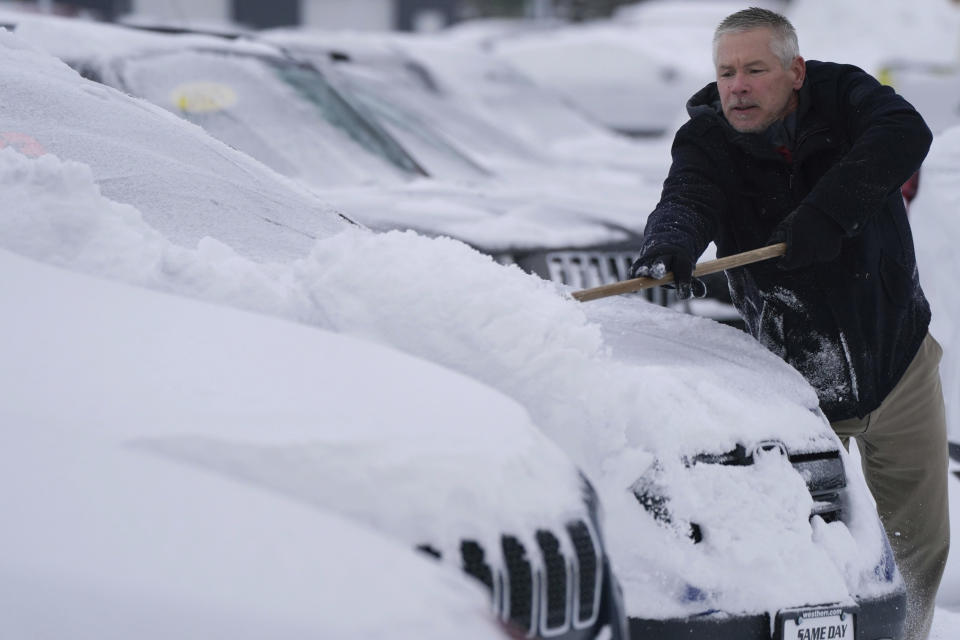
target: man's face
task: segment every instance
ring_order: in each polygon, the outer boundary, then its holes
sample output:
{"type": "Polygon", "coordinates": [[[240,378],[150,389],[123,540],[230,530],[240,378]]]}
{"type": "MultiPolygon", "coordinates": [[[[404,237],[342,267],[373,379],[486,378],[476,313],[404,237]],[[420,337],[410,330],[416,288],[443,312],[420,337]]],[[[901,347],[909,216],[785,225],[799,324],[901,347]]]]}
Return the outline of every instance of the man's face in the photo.
{"type": "Polygon", "coordinates": [[[762,132],[771,124],[787,115],[796,107],[797,98],[795,92],[802,86],[805,74],[805,64],[802,57],[797,57],[786,70],[769,46],[774,33],[765,27],[742,32],[724,34],[717,40],[717,83],[722,104],[722,111],[728,122],[738,131],[746,133],[762,132]]]}

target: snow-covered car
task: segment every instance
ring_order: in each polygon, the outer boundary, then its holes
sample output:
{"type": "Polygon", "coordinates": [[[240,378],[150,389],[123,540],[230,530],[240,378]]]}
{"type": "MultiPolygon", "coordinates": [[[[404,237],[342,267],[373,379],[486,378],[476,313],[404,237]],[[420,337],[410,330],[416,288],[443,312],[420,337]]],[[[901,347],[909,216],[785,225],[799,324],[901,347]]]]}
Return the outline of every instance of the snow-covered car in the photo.
{"type": "MultiPolygon", "coordinates": [[[[580,498],[586,486],[565,456],[537,431],[517,404],[464,377],[381,346],[263,316],[114,283],[46,265],[0,250],[0,302],[15,312],[0,340],[4,393],[0,414],[4,429],[2,505],[4,512],[0,574],[4,634],[13,637],[87,637],[390,638],[505,637],[480,590],[448,568],[440,572],[415,556],[414,545],[449,558],[496,591],[497,611],[506,620],[531,626],[530,614],[542,616],[543,627],[588,629],[609,615],[600,588],[610,584],[594,518],[580,498]],[[497,567],[500,544],[529,575],[497,567]],[[358,525],[358,521],[400,538],[406,546],[358,525]]],[[[10,157],[2,157],[3,177],[9,179],[10,157]]],[[[585,630],[559,637],[593,637],[585,630]]]]}
{"type": "MultiPolygon", "coordinates": [[[[652,307],[640,301],[598,301],[586,303],[586,316],[599,325],[607,347],[622,361],[643,363],[647,373],[634,381],[636,390],[644,386],[643,408],[636,408],[628,438],[652,454],[642,462],[636,461],[631,493],[657,527],[627,526],[609,517],[609,545],[619,567],[643,564],[654,577],[625,570],[619,574],[624,587],[632,637],[751,639],[816,637],[821,626],[838,637],[876,640],[901,637],[906,603],[901,579],[858,464],[842,449],[821,412],[813,392],[799,374],[742,332],[704,319],[652,307]],[[643,546],[637,546],[637,528],[645,530],[643,546]]],[[[622,515],[608,498],[607,513],[622,515]]]]}
{"type": "MultiPolygon", "coordinates": [[[[226,243],[213,228],[201,242],[168,237],[153,225],[158,215],[107,201],[98,189],[110,185],[95,156],[87,156],[90,169],[69,162],[72,146],[99,146],[98,136],[82,134],[90,121],[111,120],[120,132],[150,131],[157,137],[193,136],[227,160],[240,156],[193,128],[152,106],[83,80],[55,61],[17,47],[17,39],[0,32],[0,79],[9,93],[4,116],[17,131],[30,132],[54,154],[32,159],[11,150],[0,151],[5,201],[0,230],[1,246],[43,261],[133,284],[273,315],[319,329],[360,336],[456,370],[520,402],[533,421],[590,479],[605,510],[601,542],[621,586],[633,636],[652,631],[658,637],[767,639],[832,628],[842,638],[875,639],[901,636],[905,598],[902,584],[865,483],[819,411],[815,392],[799,374],[742,332],[628,297],[579,304],[549,283],[512,266],[500,265],[459,241],[404,232],[372,233],[328,214],[337,229],[316,235],[307,253],[291,258],[255,259],[226,243]]],[[[474,485],[449,489],[460,513],[483,514],[483,494],[509,504],[533,504],[526,517],[563,502],[551,524],[479,539],[486,560],[533,586],[535,573],[504,534],[555,560],[558,549],[571,563],[543,561],[547,579],[529,592],[506,588],[469,545],[463,558],[463,523],[456,520],[435,534],[432,550],[487,577],[501,616],[506,594],[526,593],[547,610],[523,608],[524,618],[545,636],[561,629],[574,634],[572,596],[591,581],[564,577],[583,546],[563,540],[570,509],[591,514],[589,497],[570,503],[571,490],[588,491],[578,480],[563,485],[551,471],[535,497],[510,485],[486,494],[474,485]],[[571,613],[550,613],[550,603],[564,602],[571,613]]],[[[298,489],[301,466],[275,448],[216,447],[188,439],[164,442],[163,454],[284,489],[298,489]]],[[[151,153],[138,164],[129,138],[127,166],[160,194],[195,197],[149,172],[151,153]]],[[[406,513],[407,503],[388,500],[394,484],[410,481],[409,466],[390,467],[389,481],[363,487],[389,508],[406,513]]],[[[494,428],[473,434],[478,451],[500,450],[505,436],[494,428]]],[[[451,474],[483,461],[440,457],[451,474]]],[[[291,390],[308,395],[317,385],[305,374],[291,390]]],[[[414,441],[383,450],[384,467],[414,441]]],[[[470,475],[497,482],[496,464],[470,475]]],[[[517,463],[539,478],[537,456],[517,463]]],[[[421,545],[422,536],[400,536],[421,545]]],[[[245,243],[257,244],[257,229],[245,243]]],[[[439,446],[427,437],[427,452],[439,446]]]]}
{"type": "MultiPolygon", "coordinates": [[[[322,451],[333,453],[337,445],[325,441],[321,428],[328,413],[350,403],[351,418],[337,426],[368,426],[369,412],[356,421],[358,400],[370,396],[365,375],[381,376],[384,362],[402,365],[390,373],[415,373],[439,382],[436,371],[379,349],[258,317],[62,270],[1,250],[0,302],[13,312],[0,339],[3,437],[0,502],[4,515],[0,561],[0,629],[6,638],[87,638],[395,638],[400,631],[417,638],[505,638],[482,593],[444,565],[437,566],[408,547],[319,505],[309,483],[322,477],[301,475],[322,451]],[[347,384],[327,384],[321,404],[314,393],[293,393],[288,385],[305,375],[329,376],[330,347],[353,358],[347,384]],[[239,451],[261,456],[255,468],[262,475],[282,463],[292,482],[280,488],[244,472],[239,451]],[[303,365],[299,370],[263,366],[273,358],[303,365]],[[299,468],[281,457],[301,448],[299,468]],[[262,359],[264,344],[275,347],[262,359]]],[[[379,410],[404,412],[406,424],[435,417],[415,397],[390,394],[379,410]]],[[[349,459],[355,465],[376,453],[371,442],[343,437],[339,446],[354,446],[349,459]]],[[[345,497],[350,489],[333,481],[345,497]]]]}
{"type": "MultiPolygon", "coordinates": [[[[27,41],[63,59],[85,76],[148,100],[204,127],[208,132],[284,174],[322,192],[323,198],[374,230],[412,229],[425,234],[455,237],[504,262],[515,262],[541,276],[580,287],[601,284],[623,278],[636,248],[643,219],[635,216],[636,197],[614,201],[584,195],[585,189],[558,189],[563,177],[546,174],[535,183],[491,180],[489,172],[454,146],[434,137],[410,150],[379,122],[357,109],[315,67],[293,60],[268,44],[189,34],[172,35],[144,32],[112,26],[46,18],[20,19],[15,32],[27,41]],[[595,251],[599,246],[608,249],[602,256],[595,251]]],[[[651,188],[639,192],[652,202],[656,196],[651,188]]]]}
{"type": "MultiPolygon", "coordinates": [[[[62,637],[68,624],[110,608],[133,608],[126,617],[100,619],[93,628],[111,638],[183,608],[184,616],[158,626],[155,631],[181,629],[191,638],[224,629],[239,637],[299,636],[326,629],[332,636],[368,637],[366,630],[450,638],[451,623],[472,624],[479,616],[453,595],[434,600],[427,569],[405,571],[404,561],[380,562],[389,549],[356,560],[356,582],[340,584],[337,577],[356,547],[341,540],[365,541],[334,521],[323,535],[328,510],[361,522],[446,561],[487,586],[497,619],[534,637],[591,638],[600,633],[619,639],[624,620],[616,584],[604,549],[596,495],[574,464],[532,424],[518,404],[467,378],[387,348],[314,328],[225,308],[229,305],[276,313],[284,306],[285,285],[257,269],[273,267],[252,258],[283,259],[288,238],[328,236],[351,225],[294,184],[159,108],[82,79],[59,61],[23,47],[12,35],[0,31],[3,80],[11,99],[0,163],[6,206],[0,216],[4,305],[14,316],[2,341],[0,424],[8,429],[3,468],[12,475],[0,498],[6,509],[0,570],[24,611],[70,610],[64,619],[49,620],[52,637],[62,637]],[[269,503],[243,514],[244,492],[206,487],[202,476],[170,461],[252,486],[250,503],[269,502],[264,495],[307,505],[303,514],[271,516],[269,503]],[[119,279],[146,276],[139,284],[220,303],[215,306],[67,273],[33,261],[119,279]],[[366,605],[378,615],[331,623],[326,618],[358,610],[348,596],[359,581],[367,582],[366,605]],[[243,289],[255,280],[275,289],[272,302],[243,303],[243,289]],[[268,224],[247,225],[215,196],[230,186],[243,214],[268,224]],[[375,600],[406,580],[408,597],[379,608],[375,600]],[[243,531],[219,549],[210,546],[233,525],[243,531]],[[297,232],[282,223],[282,211],[304,217],[297,232]],[[191,229],[199,210],[223,220],[191,229]],[[261,553],[235,569],[228,564],[259,545],[261,553]],[[219,496],[226,502],[206,517],[191,518],[219,496]],[[91,601],[71,599],[87,586],[100,588],[91,601]],[[225,243],[237,233],[260,248],[237,241],[242,253],[225,243]],[[209,280],[214,272],[233,273],[234,284],[209,280]],[[324,562],[331,554],[341,559],[324,575],[324,562]],[[97,564],[117,544],[115,562],[97,564]],[[99,484],[114,485],[115,490],[98,494],[99,484]],[[304,531],[287,530],[314,518],[304,531]],[[405,616],[422,616],[406,629],[405,616]]],[[[18,611],[15,629],[23,635],[45,623],[18,611]]]]}

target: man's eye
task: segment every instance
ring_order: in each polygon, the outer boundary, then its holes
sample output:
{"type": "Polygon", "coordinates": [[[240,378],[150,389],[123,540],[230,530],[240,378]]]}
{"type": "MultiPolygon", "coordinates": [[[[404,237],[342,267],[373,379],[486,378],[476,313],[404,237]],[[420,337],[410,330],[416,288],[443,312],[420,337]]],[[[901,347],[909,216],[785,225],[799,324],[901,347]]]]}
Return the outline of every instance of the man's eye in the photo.
{"type": "Polygon", "coordinates": [[[754,74],[758,74],[763,72],[765,70],[761,69],[753,69],[749,71],[749,73],[754,74]]]}
{"type": "Polygon", "coordinates": [[[722,72],[721,75],[722,78],[728,78],[733,76],[734,74],[731,72],[722,72]]]}

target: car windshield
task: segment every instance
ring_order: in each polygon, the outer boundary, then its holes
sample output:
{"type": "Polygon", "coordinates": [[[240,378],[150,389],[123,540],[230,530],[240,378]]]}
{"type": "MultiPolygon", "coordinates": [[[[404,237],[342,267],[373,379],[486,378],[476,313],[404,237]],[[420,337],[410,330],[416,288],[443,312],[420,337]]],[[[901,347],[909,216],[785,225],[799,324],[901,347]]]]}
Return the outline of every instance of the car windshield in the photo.
{"type": "Polygon", "coordinates": [[[403,94],[376,82],[365,82],[352,79],[348,81],[346,95],[354,97],[361,108],[365,109],[411,152],[432,176],[444,179],[470,179],[488,176],[489,172],[459,149],[438,129],[434,120],[442,114],[411,107],[403,94]]]}
{"type": "Polygon", "coordinates": [[[453,96],[439,88],[429,71],[419,63],[402,55],[359,55],[343,54],[330,63],[331,54],[324,50],[294,46],[289,48],[296,57],[306,60],[329,72],[331,81],[343,87],[346,97],[354,97],[404,144],[432,175],[445,178],[487,174],[490,163],[507,159],[516,162],[542,162],[541,156],[520,139],[455,100],[453,96]],[[449,175],[458,170],[459,175],[449,175]]]}
{"type": "Polygon", "coordinates": [[[299,65],[291,61],[202,50],[187,50],[126,59],[119,70],[125,90],[151,101],[201,126],[213,135],[269,165],[280,173],[323,187],[340,186],[370,182],[393,183],[424,173],[420,167],[389,134],[359,113],[330,86],[322,74],[311,67],[299,65]]]}

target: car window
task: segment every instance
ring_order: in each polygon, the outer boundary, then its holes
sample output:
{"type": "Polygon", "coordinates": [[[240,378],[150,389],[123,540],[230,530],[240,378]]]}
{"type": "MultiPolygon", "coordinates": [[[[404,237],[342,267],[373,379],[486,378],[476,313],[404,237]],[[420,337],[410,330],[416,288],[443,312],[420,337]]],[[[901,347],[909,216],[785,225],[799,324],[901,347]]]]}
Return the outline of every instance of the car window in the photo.
{"type": "Polygon", "coordinates": [[[215,136],[267,164],[282,174],[321,186],[337,186],[371,182],[397,182],[423,173],[419,167],[389,135],[367,120],[338,95],[315,69],[282,60],[226,54],[212,51],[191,50],[157,54],[128,59],[122,63],[119,75],[126,90],[151,101],[201,126],[215,136]]]}

